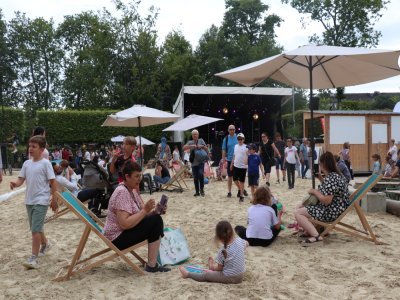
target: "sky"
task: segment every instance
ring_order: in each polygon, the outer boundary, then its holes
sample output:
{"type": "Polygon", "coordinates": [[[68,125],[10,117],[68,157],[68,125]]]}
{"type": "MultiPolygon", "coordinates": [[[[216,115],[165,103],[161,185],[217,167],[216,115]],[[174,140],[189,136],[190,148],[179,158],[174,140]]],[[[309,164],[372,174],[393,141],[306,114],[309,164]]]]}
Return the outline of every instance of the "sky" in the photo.
{"type": "MultiPolygon", "coordinates": [[[[180,30],[195,49],[202,34],[213,24],[217,26],[221,25],[225,9],[225,0],[142,0],[139,11],[144,15],[149,7],[153,5],[159,9],[159,14],[156,26],[159,34],[159,40],[161,44],[166,35],[173,30],[180,30]]],[[[6,20],[13,19],[15,11],[25,12],[29,18],[41,17],[48,19],[53,18],[56,23],[62,22],[64,16],[78,13],[89,10],[97,11],[105,7],[111,12],[115,11],[112,0],[0,0],[0,6],[6,20]]],[[[285,50],[291,50],[299,46],[308,44],[308,37],[315,33],[319,34],[323,30],[321,24],[310,22],[306,28],[302,27],[300,20],[302,16],[288,4],[282,4],[280,0],[261,0],[270,7],[269,12],[277,14],[283,19],[281,26],[276,29],[277,41],[285,50]]],[[[400,50],[400,37],[398,32],[400,27],[400,20],[398,16],[400,9],[400,0],[391,0],[391,2],[383,12],[383,16],[375,28],[381,31],[382,35],[377,49],[400,50]]],[[[368,84],[360,85],[346,88],[346,93],[372,93],[376,91],[385,92],[400,92],[400,75],[392,78],[368,84]]]]}

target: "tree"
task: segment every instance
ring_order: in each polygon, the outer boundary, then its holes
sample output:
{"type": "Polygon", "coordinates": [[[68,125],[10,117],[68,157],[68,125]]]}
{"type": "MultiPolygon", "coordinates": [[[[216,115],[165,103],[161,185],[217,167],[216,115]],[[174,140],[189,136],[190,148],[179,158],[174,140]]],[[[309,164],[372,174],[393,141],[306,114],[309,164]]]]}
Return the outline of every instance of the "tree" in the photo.
{"type": "MultiPolygon", "coordinates": [[[[258,0],[226,0],[226,10],[223,22],[220,28],[213,26],[202,36],[196,53],[201,61],[202,72],[206,73],[206,80],[214,84],[218,82],[224,83],[220,79],[212,78],[203,67],[209,65],[213,68],[219,68],[216,72],[220,72],[227,68],[231,68],[280,53],[282,48],[278,46],[275,40],[275,26],[279,26],[281,20],[276,14],[267,14],[269,7],[258,0]]],[[[271,85],[272,81],[267,81],[262,85],[271,85]]]]}
{"type": "Polygon", "coordinates": [[[19,91],[19,96],[20,100],[28,112],[35,113],[35,111],[42,108],[46,109],[58,107],[59,99],[56,95],[59,83],[60,66],[61,52],[58,47],[55,37],[55,32],[53,20],[47,21],[42,18],[30,19],[24,14],[17,12],[15,18],[10,21],[9,26],[9,39],[17,54],[15,63],[18,70],[18,78],[16,85],[19,91]]]}
{"type": "Polygon", "coordinates": [[[173,31],[167,35],[162,47],[163,52],[161,56],[164,92],[165,96],[170,97],[175,97],[179,94],[182,84],[189,85],[195,85],[203,82],[203,77],[199,77],[199,63],[193,53],[192,47],[182,34],[181,32],[173,31]]]}
{"type": "Polygon", "coordinates": [[[328,45],[354,47],[373,47],[378,44],[381,33],[373,28],[376,23],[382,16],[381,10],[385,8],[389,1],[381,0],[359,0],[355,1],[343,0],[281,0],[285,3],[290,2],[291,6],[303,14],[309,14],[312,20],[320,22],[326,30],[322,33],[322,37],[315,35],[310,40],[318,44],[322,43],[328,45]]]}
{"type": "Polygon", "coordinates": [[[115,32],[108,22],[102,20],[100,16],[90,12],[85,12],[71,16],[66,16],[64,20],[60,25],[57,31],[57,35],[60,40],[63,49],[65,53],[63,60],[64,70],[64,78],[62,86],[62,93],[64,105],[69,108],[86,109],[97,108],[112,107],[112,99],[111,95],[114,88],[114,75],[112,71],[113,65],[115,58],[115,32]]]}

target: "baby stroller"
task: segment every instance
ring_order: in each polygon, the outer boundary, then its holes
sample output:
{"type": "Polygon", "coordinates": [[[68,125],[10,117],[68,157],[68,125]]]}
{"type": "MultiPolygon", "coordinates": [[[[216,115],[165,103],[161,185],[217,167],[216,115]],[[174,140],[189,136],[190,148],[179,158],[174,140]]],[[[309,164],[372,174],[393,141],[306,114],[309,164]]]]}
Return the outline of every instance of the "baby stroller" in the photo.
{"type": "Polygon", "coordinates": [[[107,209],[109,200],[118,182],[111,182],[108,175],[106,171],[96,163],[89,161],[82,161],[80,166],[81,172],[81,185],[85,188],[95,189],[98,191],[97,195],[89,205],[89,209],[94,213],[99,216],[101,216],[101,210],[107,209]]]}

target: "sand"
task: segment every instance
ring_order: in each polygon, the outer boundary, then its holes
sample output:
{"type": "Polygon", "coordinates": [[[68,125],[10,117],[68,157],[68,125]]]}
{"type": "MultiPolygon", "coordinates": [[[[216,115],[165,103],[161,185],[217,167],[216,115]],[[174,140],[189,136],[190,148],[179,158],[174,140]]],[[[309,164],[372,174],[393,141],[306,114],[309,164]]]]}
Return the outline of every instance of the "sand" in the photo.
{"type": "MultiPolygon", "coordinates": [[[[51,281],[63,265],[71,260],[84,228],[83,224],[71,213],[45,225],[46,234],[55,244],[46,257],[40,259],[40,269],[26,271],[22,265],[30,253],[31,240],[24,203],[24,193],[0,204],[1,233],[0,238],[0,299],[156,299],[378,299],[398,299],[400,292],[400,240],[400,218],[384,213],[366,214],[373,229],[387,245],[378,245],[339,233],[331,234],[321,247],[302,248],[290,229],[283,231],[277,241],[267,248],[255,247],[248,248],[246,255],[246,272],[244,282],[238,285],[226,285],[211,283],[200,283],[187,279],[181,279],[177,267],[168,273],[139,276],[119,260],[104,265],[65,282],[57,283],[51,281]]],[[[188,180],[190,189],[182,193],[169,193],[169,209],[164,218],[165,226],[182,229],[187,237],[192,256],[190,263],[204,265],[209,256],[214,256],[217,250],[212,242],[215,225],[219,220],[227,219],[234,225],[245,225],[250,198],[240,205],[237,198],[226,198],[226,182],[213,181],[206,185],[206,198],[194,198],[192,183],[188,180]]],[[[295,189],[288,191],[286,183],[276,184],[273,176],[271,187],[274,194],[285,204],[287,212],[284,216],[285,223],[292,222],[295,203],[304,197],[311,184],[310,180],[297,179],[295,189]]],[[[92,233],[84,255],[102,247],[102,242],[92,233]]],[[[0,195],[9,191],[10,176],[5,176],[0,186],[0,195]]],[[[357,221],[356,215],[352,213],[347,220],[353,223],[357,221]]],[[[158,200],[162,193],[156,193],[151,196],[158,200]]],[[[149,198],[149,194],[143,194],[144,200],[149,198]]],[[[140,253],[146,257],[146,252],[144,248],[140,253]]]]}

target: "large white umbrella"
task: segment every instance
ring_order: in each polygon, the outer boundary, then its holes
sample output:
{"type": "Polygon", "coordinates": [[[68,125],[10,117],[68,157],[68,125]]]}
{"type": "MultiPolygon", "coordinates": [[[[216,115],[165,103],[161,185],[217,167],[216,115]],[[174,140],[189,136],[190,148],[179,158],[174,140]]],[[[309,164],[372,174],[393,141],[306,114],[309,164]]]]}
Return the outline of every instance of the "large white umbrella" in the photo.
{"type": "MultiPolygon", "coordinates": [[[[314,88],[319,89],[343,87],[367,83],[395,76],[400,74],[400,70],[398,62],[400,51],[359,48],[328,46],[319,46],[307,45],[287,52],[216,74],[217,76],[248,86],[258,85],[268,77],[291,86],[310,89],[310,101],[312,98],[314,88]]],[[[311,115],[311,122],[313,122],[313,105],[310,105],[311,115]]],[[[313,126],[311,126],[311,137],[313,140],[313,126]]],[[[312,143],[312,151],[314,151],[314,143],[312,143]]],[[[313,176],[313,188],[315,185],[315,181],[313,176]]]]}
{"type": "MultiPolygon", "coordinates": [[[[144,105],[133,105],[132,107],[108,116],[102,126],[123,127],[139,127],[139,139],[140,153],[142,144],[141,139],[141,128],[147,126],[156,125],[166,123],[173,122],[180,118],[180,116],[170,113],[156,109],[148,107],[144,105]]],[[[142,152],[141,155],[142,158],[142,152]]]]}
{"type": "Polygon", "coordinates": [[[172,125],[162,130],[163,131],[184,131],[204,125],[212,123],[223,120],[223,119],[204,116],[200,115],[192,114],[185,118],[178,121],[172,125]]]}

